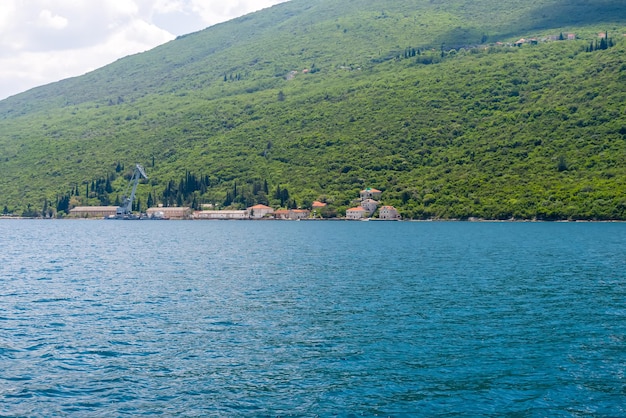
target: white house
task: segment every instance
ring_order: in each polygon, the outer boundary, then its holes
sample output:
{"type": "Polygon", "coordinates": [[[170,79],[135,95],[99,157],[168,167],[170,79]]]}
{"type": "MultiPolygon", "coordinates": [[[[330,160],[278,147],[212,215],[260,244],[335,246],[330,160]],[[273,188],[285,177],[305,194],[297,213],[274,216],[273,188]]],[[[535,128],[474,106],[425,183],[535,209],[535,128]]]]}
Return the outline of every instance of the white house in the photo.
{"type": "Polygon", "coordinates": [[[149,208],[146,212],[148,216],[153,217],[162,217],[170,219],[191,219],[191,209],[188,207],[152,207],[154,208],[149,208]]]}
{"type": "Polygon", "coordinates": [[[399,213],[395,207],[386,205],[387,206],[382,206],[379,211],[379,219],[384,220],[398,220],[401,218],[399,213]]]}
{"type": "Polygon", "coordinates": [[[103,218],[108,217],[112,215],[116,215],[117,206],[78,206],[70,210],[70,216],[76,217],[87,218],[103,218]]]}
{"type": "Polygon", "coordinates": [[[195,219],[208,219],[206,220],[215,219],[229,220],[232,219],[248,219],[249,215],[247,210],[206,210],[204,211],[198,211],[194,212],[193,217],[195,219]]]}
{"type": "Polygon", "coordinates": [[[366,188],[360,192],[360,196],[361,200],[370,199],[372,199],[379,200],[382,194],[383,193],[379,190],[372,188],[366,188]]]}
{"type": "Polygon", "coordinates": [[[367,212],[370,217],[374,212],[375,212],[378,207],[378,202],[372,199],[366,199],[362,201],[360,206],[364,208],[367,212]]]}
{"type": "Polygon", "coordinates": [[[356,207],[349,209],[346,210],[346,219],[352,220],[356,220],[366,218],[367,212],[363,207],[359,206],[360,207],[356,207]]]}
{"type": "Polygon", "coordinates": [[[273,214],[275,219],[290,220],[296,220],[305,219],[310,216],[310,211],[305,209],[282,209],[274,212],[273,214]]]}
{"type": "Polygon", "coordinates": [[[310,211],[306,209],[293,209],[289,211],[290,213],[290,218],[295,220],[304,219],[308,218],[310,215],[310,211]]]}
{"type": "Polygon", "coordinates": [[[248,208],[249,215],[251,219],[260,219],[274,212],[274,209],[268,206],[260,204],[256,205],[248,208]]]}

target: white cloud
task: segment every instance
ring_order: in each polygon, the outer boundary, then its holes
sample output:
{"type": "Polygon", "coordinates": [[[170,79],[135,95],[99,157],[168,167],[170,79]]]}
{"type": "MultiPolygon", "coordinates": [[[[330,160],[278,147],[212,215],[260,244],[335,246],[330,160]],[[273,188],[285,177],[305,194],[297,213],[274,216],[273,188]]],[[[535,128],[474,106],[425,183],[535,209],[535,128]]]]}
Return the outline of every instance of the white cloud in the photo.
{"type": "Polygon", "coordinates": [[[39,24],[44,27],[48,27],[54,29],[61,29],[65,28],[68,24],[68,19],[64,17],[58,15],[54,15],[50,10],[42,10],[39,15],[39,24]]]}
{"type": "Polygon", "coordinates": [[[175,12],[180,12],[184,11],[185,7],[185,2],[182,0],[156,0],[153,5],[153,12],[160,14],[165,14],[175,12]]]}
{"type": "Polygon", "coordinates": [[[35,86],[82,74],[110,63],[121,57],[150,49],[172,39],[176,36],[192,32],[288,0],[51,0],[1,0],[0,15],[0,99],[35,86]]]}

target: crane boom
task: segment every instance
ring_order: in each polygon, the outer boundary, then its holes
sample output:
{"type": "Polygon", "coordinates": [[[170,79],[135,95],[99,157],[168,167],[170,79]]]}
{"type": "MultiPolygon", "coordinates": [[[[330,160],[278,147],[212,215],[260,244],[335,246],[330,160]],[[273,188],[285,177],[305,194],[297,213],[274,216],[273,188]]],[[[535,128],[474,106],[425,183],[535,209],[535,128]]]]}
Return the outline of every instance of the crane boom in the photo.
{"type": "Polygon", "coordinates": [[[134,200],[137,187],[139,181],[142,177],[146,179],[148,178],[143,168],[140,164],[136,164],[135,171],[134,169],[133,175],[127,187],[125,195],[123,196],[121,205],[117,208],[116,213],[116,217],[130,217],[132,214],[132,205],[134,200]],[[132,185],[132,190],[129,197],[128,191],[131,187],[132,185]]]}

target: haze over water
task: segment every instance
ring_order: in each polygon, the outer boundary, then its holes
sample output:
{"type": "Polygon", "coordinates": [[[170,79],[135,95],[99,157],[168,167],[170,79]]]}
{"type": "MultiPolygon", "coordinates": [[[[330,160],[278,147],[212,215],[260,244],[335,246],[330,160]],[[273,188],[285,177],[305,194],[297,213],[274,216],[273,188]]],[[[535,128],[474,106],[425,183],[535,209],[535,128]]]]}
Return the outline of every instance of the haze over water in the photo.
{"type": "Polygon", "coordinates": [[[626,416],[626,223],[301,222],[191,221],[0,221],[0,416],[116,416],[136,414],[176,416],[374,416],[477,416],[626,416]]]}

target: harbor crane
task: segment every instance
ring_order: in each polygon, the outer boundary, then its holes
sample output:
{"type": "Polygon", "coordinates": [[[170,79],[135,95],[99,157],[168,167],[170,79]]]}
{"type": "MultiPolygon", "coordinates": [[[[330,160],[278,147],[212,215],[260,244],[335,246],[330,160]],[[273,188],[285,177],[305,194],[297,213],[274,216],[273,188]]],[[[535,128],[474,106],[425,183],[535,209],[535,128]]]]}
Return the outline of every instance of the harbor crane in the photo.
{"type": "Polygon", "coordinates": [[[125,193],[122,198],[122,202],[120,206],[116,209],[116,218],[130,219],[133,218],[132,211],[132,206],[135,196],[137,186],[141,177],[146,179],[148,178],[143,168],[140,164],[136,164],[134,172],[132,177],[128,185],[125,193]],[[128,192],[132,185],[132,190],[129,197],[128,192]]]}

